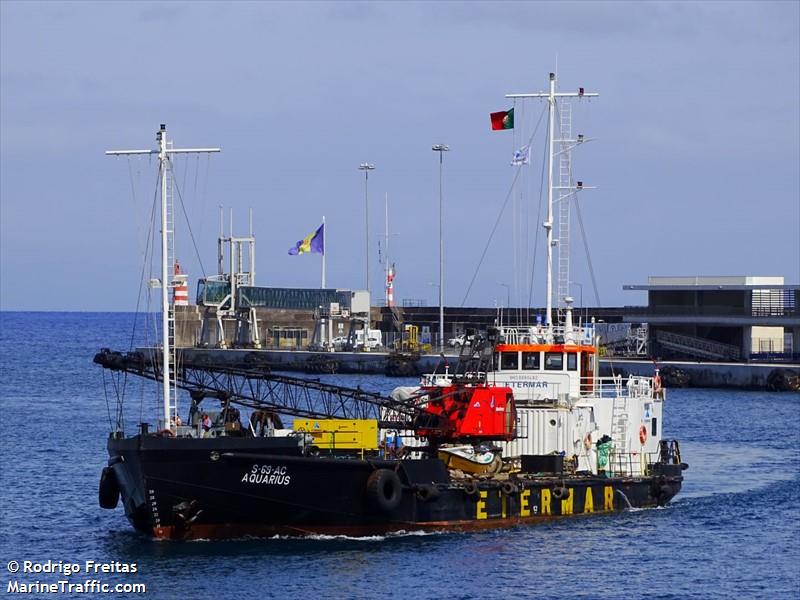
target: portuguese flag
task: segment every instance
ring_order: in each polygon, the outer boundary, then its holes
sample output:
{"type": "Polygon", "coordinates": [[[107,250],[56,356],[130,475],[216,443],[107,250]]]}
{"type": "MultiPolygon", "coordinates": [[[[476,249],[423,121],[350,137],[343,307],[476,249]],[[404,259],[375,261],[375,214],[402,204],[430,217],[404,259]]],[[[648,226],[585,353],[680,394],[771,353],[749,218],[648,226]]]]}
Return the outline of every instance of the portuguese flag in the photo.
{"type": "Polygon", "coordinates": [[[514,110],[513,108],[507,111],[496,112],[490,114],[491,124],[492,130],[497,130],[514,129],[514,110]]]}

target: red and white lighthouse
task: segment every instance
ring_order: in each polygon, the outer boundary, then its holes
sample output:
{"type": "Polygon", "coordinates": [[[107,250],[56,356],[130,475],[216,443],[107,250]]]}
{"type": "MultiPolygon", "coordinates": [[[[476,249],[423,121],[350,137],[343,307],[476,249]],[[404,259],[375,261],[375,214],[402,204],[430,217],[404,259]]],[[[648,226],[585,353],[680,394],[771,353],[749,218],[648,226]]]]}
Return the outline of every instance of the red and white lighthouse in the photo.
{"type": "Polygon", "coordinates": [[[386,292],[387,306],[391,307],[395,306],[393,295],[393,281],[395,277],[395,267],[394,262],[387,271],[386,280],[386,292]]]}
{"type": "Polygon", "coordinates": [[[177,260],[174,265],[174,272],[173,281],[174,285],[173,290],[173,306],[188,306],[189,302],[188,283],[188,276],[181,273],[181,269],[177,260]]]}

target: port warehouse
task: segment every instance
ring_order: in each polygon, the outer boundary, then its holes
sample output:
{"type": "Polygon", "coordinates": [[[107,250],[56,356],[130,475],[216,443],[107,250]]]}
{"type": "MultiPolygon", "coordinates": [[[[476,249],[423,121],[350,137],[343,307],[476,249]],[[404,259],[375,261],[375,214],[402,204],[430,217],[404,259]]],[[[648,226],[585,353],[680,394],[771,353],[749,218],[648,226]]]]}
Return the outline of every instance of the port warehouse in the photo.
{"type": "MultiPolygon", "coordinates": [[[[647,285],[626,285],[623,289],[647,292],[647,306],[575,307],[575,321],[594,322],[607,352],[613,355],[641,355],[676,360],[737,362],[757,361],[780,362],[800,362],[800,285],[785,285],[782,277],[649,277],[647,285]]],[[[420,346],[434,350],[438,347],[439,307],[421,306],[417,300],[405,306],[370,306],[368,292],[336,289],[311,289],[250,286],[237,288],[236,309],[232,311],[212,301],[199,290],[196,306],[176,306],[176,343],[182,347],[289,349],[294,350],[334,346],[325,342],[352,336],[367,325],[381,331],[384,347],[391,348],[402,339],[406,326],[416,327],[420,346]]],[[[472,307],[444,307],[444,332],[447,339],[466,333],[481,332],[500,322],[507,325],[536,323],[544,313],[544,308],[503,309],[472,307]]]]}

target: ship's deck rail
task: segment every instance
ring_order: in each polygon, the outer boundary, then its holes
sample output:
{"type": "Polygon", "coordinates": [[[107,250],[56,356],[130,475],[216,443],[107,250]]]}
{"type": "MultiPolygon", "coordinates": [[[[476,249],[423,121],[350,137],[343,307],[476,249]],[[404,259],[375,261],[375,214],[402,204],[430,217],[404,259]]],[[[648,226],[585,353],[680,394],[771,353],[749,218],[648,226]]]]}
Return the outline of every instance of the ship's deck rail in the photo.
{"type": "Polygon", "coordinates": [[[604,398],[623,397],[639,397],[662,398],[664,393],[660,383],[655,377],[637,376],[630,375],[627,379],[619,375],[618,376],[591,378],[582,378],[581,396],[587,397],[591,396],[604,398]]]}
{"type": "Polygon", "coordinates": [[[612,450],[609,456],[608,466],[606,470],[607,476],[619,476],[642,477],[649,475],[649,467],[658,461],[659,457],[659,452],[646,453],[642,452],[617,452],[612,450]]]}
{"type": "MultiPolygon", "coordinates": [[[[494,378],[489,372],[487,382],[493,385],[509,385],[514,391],[515,399],[520,403],[567,404],[579,398],[650,398],[664,400],[664,391],[659,378],[634,375],[625,378],[620,375],[609,377],[581,377],[577,393],[574,387],[563,382],[543,379],[530,381],[521,381],[512,379],[494,378]]],[[[443,374],[437,381],[445,381],[443,374]]],[[[442,385],[442,383],[430,384],[433,385],[442,385]]]]}
{"type": "Polygon", "coordinates": [[[554,325],[550,327],[543,325],[536,325],[532,326],[499,326],[500,343],[507,344],[535,344],[558,343],[593,344],[595,331],[593,326],[581,325],[575,325],[569,328],[562,325],[554,325]]]}

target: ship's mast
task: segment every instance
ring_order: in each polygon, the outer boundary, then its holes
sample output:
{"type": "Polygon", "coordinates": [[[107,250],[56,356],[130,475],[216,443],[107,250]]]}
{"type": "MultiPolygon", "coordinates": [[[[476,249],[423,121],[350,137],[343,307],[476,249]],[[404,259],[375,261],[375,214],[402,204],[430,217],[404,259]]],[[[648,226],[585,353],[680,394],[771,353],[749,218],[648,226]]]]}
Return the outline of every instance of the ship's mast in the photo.
{"type": "Polygon", "coordinates": [[[159,283],[161,290],[162,333],[162,381],[164,416],[163,429],[173,429],[173,411],[170,386],[174,377],[174,370],[171,366],[171,332],[174,332],[174,316],[171,312],[169,300],[169,288],[174,287],[174,281],[170,278],[169,247],[174,235],[174,223],[168,223],[168,216],[174,213],[171,203],[173,198],[168,189],[168,173],[171,168],[169,155],[183,153],[205,153],[220,152],[220,148],[199,148],[173,149],[167,139],[166,125],[162,123],[156,137],[160,147],[156,150],[114,150],[106,151],[105,155],[129,155],[158,154],[161,182],[161,279],[159,283]]]}
{"type": "MultiPolygon", "coordinates": [[[[556,155],[555,146],[556,142],[569,145],[564,147],[560,152],[569,152],[575,145],[584,141],[583,136],[578,136],[578,140],[556,139],[555,120],[558,98],[571,98],[596,97],[600,94],[585,92],[583,88],[579,88],[578,92],[556,92],[556,73],[550,73],[549,78],[549,92],[507,94],[505,98],[532,98],[547,99],[549,115],[548,124],[548,197],[547,218],[543,225],[546,231],[547,255],[546,324],[548,331],[548,337],[552,339],[553,325],[552,313],[553,309],[553,278],[552,274],[553,248],[557,242],[553,238],[553,195],[556,188],[554,184],[554,160],[556,155]]],[[[575,188],[569,188],[573,190],[583,188],[581,183],[575,188]]],[[[565,197],[560,201],[568,201],[565,197]]],[[[563,189],[562,185],[557,189],[563,189]]]]}

